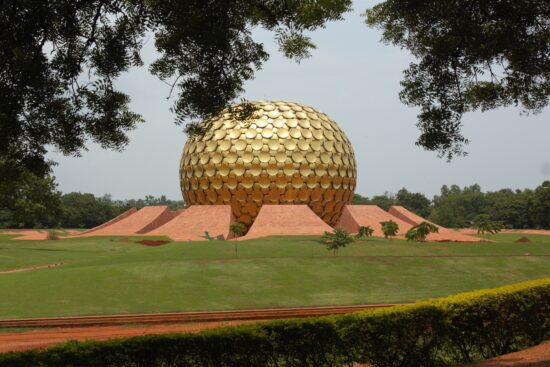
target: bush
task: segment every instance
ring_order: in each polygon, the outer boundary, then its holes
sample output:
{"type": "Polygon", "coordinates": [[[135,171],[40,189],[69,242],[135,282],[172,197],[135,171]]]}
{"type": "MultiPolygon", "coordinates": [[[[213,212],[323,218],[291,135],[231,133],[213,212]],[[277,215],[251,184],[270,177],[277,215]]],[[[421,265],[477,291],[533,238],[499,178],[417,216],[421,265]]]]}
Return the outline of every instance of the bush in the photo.
{"type": "Polygon", "coordinates": [[[229,228],[231,233],[233,233],[236,237],[240,237],[244,235],[246,233],[247,229],[246,225],[238,222],[237,222],[230,224],[229,228]]]}
{"type": "Polygon", "coordinates": [[[488,290],[477,291],[415,304],[327,317],[288,320],[218,329],[195,334],[175,334],[146,336],[99,342],[71,342],[48,349],[4,354],[0,354],[0,366],[20,367],[41,366],[84,366],[91,367],[108,366],[112,367],[125,366],[236,366],[351,366],[355,363],[367,363],[379,367],[453,366],[495,356],[534,345],[550,337],[550,278],[488,290]]]}
{"type": "Polygon", "coordinates": [[[360,226],[358,229],[358,234],[357,232],[356,238],[361,239],[365,238],[370,237],[373,235],[374,231],[374,229],[369,226],[360,226]]]}

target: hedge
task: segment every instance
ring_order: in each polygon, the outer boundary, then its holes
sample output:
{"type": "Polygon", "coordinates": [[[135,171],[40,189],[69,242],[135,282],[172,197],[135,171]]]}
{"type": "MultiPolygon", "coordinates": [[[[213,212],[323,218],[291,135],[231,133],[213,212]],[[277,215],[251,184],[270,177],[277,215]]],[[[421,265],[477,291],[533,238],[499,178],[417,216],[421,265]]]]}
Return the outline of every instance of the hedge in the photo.
{"type": "Polygon", "coordinates": [[[192,334],[176,334],[154,335],[107,341],[69,342],[49,349],[0,354],[0,366],[19,367],[55,366],[80,367],[112,367],[239,366],[352,366],[359,362],[379,367],[452,366],[492,357],[537,344],[550,337],[550,277],[489,290],[465,293],[415,304],[335,316],[286,320],[223,328],[192,334]]]}

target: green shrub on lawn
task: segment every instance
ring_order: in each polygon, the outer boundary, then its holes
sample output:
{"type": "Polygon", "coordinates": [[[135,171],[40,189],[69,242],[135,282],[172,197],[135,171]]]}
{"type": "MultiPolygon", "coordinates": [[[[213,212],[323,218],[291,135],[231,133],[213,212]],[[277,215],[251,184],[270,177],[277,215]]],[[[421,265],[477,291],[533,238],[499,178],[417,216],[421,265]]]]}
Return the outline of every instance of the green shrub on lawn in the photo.
{"type": "Polygon", "coordinates": [[[20,367],[41,366],[130,366],[134,367],[157,366],[229,366],[233,367],[272,366],[351,366],[355,363],[367,363],[379,367],[453,366],[510,352],[537,344],[550,337],[550,278],[488,290],[476,291],[409,305],[336,316],[278,321],[224,328],[193,334],[175,334],[146,336],[100,342],[70,342],[45,350],[0,354],[0,366],[20,367]]]}

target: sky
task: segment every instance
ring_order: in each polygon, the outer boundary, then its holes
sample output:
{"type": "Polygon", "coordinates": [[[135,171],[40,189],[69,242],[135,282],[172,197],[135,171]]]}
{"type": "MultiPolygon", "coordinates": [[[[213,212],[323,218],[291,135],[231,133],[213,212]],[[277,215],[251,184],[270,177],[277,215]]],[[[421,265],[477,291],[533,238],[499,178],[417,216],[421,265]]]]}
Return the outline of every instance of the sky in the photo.
{"type": "MultiPolygon", "coordinates": [[[[410,191],[423,193],[429,197],[438,194],[443,184],[464,186],[476,183],[487,191],[509,188],[534,188],[550,178],[550,108],[537,115],[522,115],[520,108],[504,108],[483,113],[470,113],[463,117],[463,133],[470,141],[467,157],[458,157],[449,162],[414,145],[420,131],[415,127],[418,110],[403,105],[398,98],[402,73],[414,59],[407,51],[380,42],[381,31],[367,27],[361,14],[377,1],[355,1],[353,12],[346,14],[345,20],[328,24],[326,28],[310,33],[317,46],[311,58],[298,63],[288,60],[279,54],[272,34],[260,29],[254,31],[255,39],[262,42],[272,56],[247,84],[242,97],[251,100],[286,100],[307,104],[324,112],[339,124],[350,140],[355,151],[358,172],[357,193],[366,196],[397,192],[403,186],[410,191]]],[[[98,195],[111,194],[114,199],[142,198],[146,195],[164,195],[173,200],[181,199],[178,174],[181,152],[186,140],[182,127],[174,124],[174,116],[169,110],[174,100],[167,100],[169,87],[148,72],[147,65],[157,58],[151,37],[145,45],[143,55],[145,67],[133,69],[119,78],[117,87],[132,97],[131,108],[142,115],[145,122],[129,133],[130,143],[122,152],[104,150],[90,142],[81,157],[66,157],[53,151],[47,156],[60,164],[53,169],[61,192],[84,192],[98,195]]]]}

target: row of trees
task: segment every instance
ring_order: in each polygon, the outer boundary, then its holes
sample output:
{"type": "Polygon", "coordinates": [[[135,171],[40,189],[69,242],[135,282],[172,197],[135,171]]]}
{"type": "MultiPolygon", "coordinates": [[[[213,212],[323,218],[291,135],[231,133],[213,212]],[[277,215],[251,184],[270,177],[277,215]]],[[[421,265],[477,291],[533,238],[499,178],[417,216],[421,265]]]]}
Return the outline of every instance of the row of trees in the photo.
{"type": "Polygon", "coordinates": [[[163,196],[159,197],[147,196],[143,199],[133,200],[113,200],[109,194],[99,197],[92,194],[75,192],[63,194],[57,190],[53,177],[48,176],[41,178],[24,170],[18,185],[12,185],[10,181],[1,181],[0,186],[0,228],[52,228],[56,227],[69,228],[89,228],[102,224],[132,207],[140,208],[145,206],[158,205],[166,205],[173,209],[185,206],[183,201],[170,200],[163,196]]]}
{"type": "MultiPolygon", "coordinates": [[[[373,204],[387,210],[393,205],[400,205],[434,222],[447,227],[471,227],[478,217],[482,216],[487,221],[498,221],[510,228],[550,228],[550,181],[546,181],[534,189],[517,190],[505,189],[492,192],[483,192],[478,184],[462,188],[456,185],[442,187],[441,192],[430,200],[424,194],[410,192],[404,188],[393,194],[387,193],[369,198],[356,194],[352,204],[373,204]]],[[[17,184],[12,181],[0,181],[0,227],[23,228],[43,227],[88,228],[101,224],[128,209],[132,207],[139,208],[152,205],[166,205],[173,209],[184,207],[184,201],[169,200],[164,196],[157,197],[147,196],[143,199],[133,200],[114,200],[108,195],[97,197],[92,194],[75,192],[64,194],[58,191],[53,177],[41,178],[23,169],[17,184]]],[[[0,163],[0,175],[4,168],[0,163]]]]}
{"type": "Polygon", "coordinates": [[[448,186],[442,186],[440,194],[435,196],[431,200],[421,193],[410,192],[404,188],[400,190],[395,194],[387,193],[369,198],[356,194],[353,200],[353,204],[370,204],[377,205],[386,210],[393,205],[400,205],[430,220],[443,226],[456,228],[471,227],[480,215],[492,221],[499,221],[509,228],[550,228],[550,181],[546,181],[534,189],[516,190],[506,189],[490,192],[483,192],[480,186],[476,184],[462,188],[456,185],[448,186]]]}

